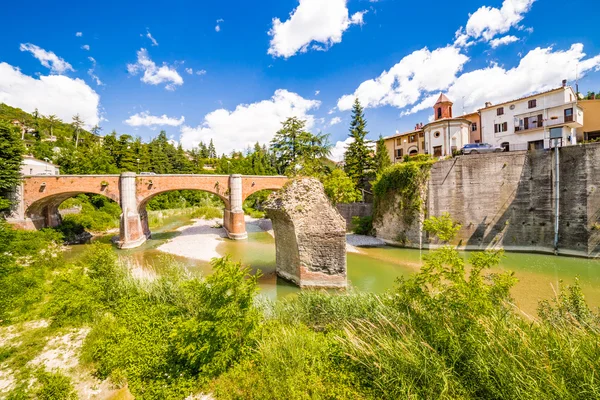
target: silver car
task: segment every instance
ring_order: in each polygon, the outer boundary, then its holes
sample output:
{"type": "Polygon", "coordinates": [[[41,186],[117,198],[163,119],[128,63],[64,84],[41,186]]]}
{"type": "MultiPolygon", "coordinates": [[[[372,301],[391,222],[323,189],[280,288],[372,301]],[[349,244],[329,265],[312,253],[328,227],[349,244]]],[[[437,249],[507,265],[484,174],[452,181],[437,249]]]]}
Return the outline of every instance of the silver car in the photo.
{"type": "Polygon", "coordinates": [[[466,155],[470,154],[491,153],[503,152],[505,148],[498,146],[494,146],[487,143],[476,143],[472,144],[467,144],[461,149],[461,153],[466,155]]]}

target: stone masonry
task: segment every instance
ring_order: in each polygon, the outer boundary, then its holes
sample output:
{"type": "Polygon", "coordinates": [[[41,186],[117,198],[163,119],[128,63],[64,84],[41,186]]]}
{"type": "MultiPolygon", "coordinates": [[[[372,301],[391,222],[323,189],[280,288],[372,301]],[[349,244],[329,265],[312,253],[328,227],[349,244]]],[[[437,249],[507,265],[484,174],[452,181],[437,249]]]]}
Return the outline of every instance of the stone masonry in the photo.
{"type": "Polygon", "coordinates": [[[271,195],[265,205],[266,214],[272,221],[275,235],[277,274],[283,278],[291,281],[302,287],[317,287],[342,288],[347,286],[346,267],[346,222],[326,196],[322,184],[314,178],[301,178],[289,182],[282,190],[271,195]]]}

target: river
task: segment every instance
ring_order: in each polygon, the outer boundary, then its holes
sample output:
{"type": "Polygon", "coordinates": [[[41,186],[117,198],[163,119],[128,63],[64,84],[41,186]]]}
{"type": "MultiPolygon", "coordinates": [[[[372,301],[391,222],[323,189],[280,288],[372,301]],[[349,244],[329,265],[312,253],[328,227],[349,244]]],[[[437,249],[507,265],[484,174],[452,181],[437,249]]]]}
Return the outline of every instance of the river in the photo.
{"type": "MultiPolygon", "coordinates": [[[[539,300],[552,298],[560,280],[572,284],[578,277],[588,303],[595,307],[600,306],[600,260],[596,260],[535,254],[513,253],[506,253],[501,262],[492,272],[513,271],[519,281],[512,292],[516,305],[526,313],[535,314],[539,300]]],[[[409,275],[419,269],[422,264],[422,257],[427,251],[389,247],[361,248],[361,254],[351,253],[347,254],[348,275],[349,283],[358,290],[380,293],[394,287],[396,278],[409,275]]],[[[259,281],[262,295],[272,299],[288,296],[298,292],[297,287],[275,276],[275,241],[267,232],[251,232],[247,241],[237,241],[225,240],[217,247],[217,252],[222,255],[231,255],[232,259],[251,266],[254,271],[260,270],[263,274],[259,281]]],[[[114,250],[122,257],[140,266],[158,266],[165,254],[155,249],[179,233],[174,230],[191,222],[188,216],[174,216],[165,219],[161,227],[153,230],[153,237],[142,246],[131,250],[114,250]]],[[[210,264],[206,262],[169,255],[194,273],[207,274],[211,272],[210,264]]],[[[88,245],[71,246],[64,255],[69,262],[79,258],[88,245]]],[[[106,236],[97,239],[108,243],[111,237],[106,236]]],[[[461,253],[467,259],[469,253],[461,253]]]]}

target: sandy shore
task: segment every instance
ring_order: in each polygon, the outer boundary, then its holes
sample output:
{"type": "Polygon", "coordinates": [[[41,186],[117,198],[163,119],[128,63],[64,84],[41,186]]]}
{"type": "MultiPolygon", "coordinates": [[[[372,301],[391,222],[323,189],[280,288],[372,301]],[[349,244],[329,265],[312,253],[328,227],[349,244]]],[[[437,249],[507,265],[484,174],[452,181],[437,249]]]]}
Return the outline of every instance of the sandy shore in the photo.
{"type": "MultiPolygon", "coordinates": [[[[219,219],[209,220],[195,220],[193,224],[181,227],[176,230],[181,233],[166,243],[158,247],[159,251],[196,260],[209,261],[213,258],[222,256],[217,251],[218,247],[227,237],[224,227],[217,227],[223,222],[219,219]]],[[[378,246],[385,245],[384,242],[376,238],[366,236],[351,234],[347,234],[347,252],[356,253],[361,253],[360,246],[378,246]]],[[[256,232],[268,232],[271,236],[275,236],[270,219],[257,219],[246,216],[246,229],[249,233],[256,232]]]]}

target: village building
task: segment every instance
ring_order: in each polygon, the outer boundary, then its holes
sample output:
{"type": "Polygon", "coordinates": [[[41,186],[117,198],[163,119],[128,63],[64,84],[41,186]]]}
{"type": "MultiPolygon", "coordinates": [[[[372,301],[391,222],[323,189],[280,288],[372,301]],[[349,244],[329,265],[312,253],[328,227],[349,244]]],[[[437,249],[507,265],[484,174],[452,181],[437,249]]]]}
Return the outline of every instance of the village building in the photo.
{"type": "Polygon", "coordinates": [[[417,154],[424,154],[425,152],[424,133],[422,128],[422,124],[417,124],[414,130],[409,132],[400,133],[384,138],[388,154],[392,163],[402,162],[405,156],[413,156],[417,154]]]}
{"type": "Polygon", "coordinates": [[[443,157],[451,155],[455,152],[459,151],[464,145],[470,143],[471,137],[472,125],[474,121],[478,128],[479,118],[471,114],[458,117],[453,117],[453,102],[441,93],[433,108],[434,112],[434,120],[423,127],[424,132],[426,153],[436,157],[443,157]]]}
{"type": "Polygon", "coordinates": [[[58,166],[53,164],[48,161],[39,160],[31,156],[25,156],[21,165],[21,175],[60,175],[60,171],[58,166]]]}
{"type": "Polygon", "coordinates": [[[550,138],[550,131],[560,136],[561,145],[577,144],[577,129],[583,127],[583,110],[578,104],[577,94],[564,80],[562,86],[555,89],[494,105],[486,102],[486,107],[480,109],[482,139],[487,143],[503,147],[506,151],[547,149],[551,147],[550,138]]]}
{"type": "Polygon", "coordinates": [[[600,139],[600,98],[589,100],[579,100],[578,104],[584,112],[585,118],[582,127],[577,128],[577,141],[591,141],[600,139]]]}

